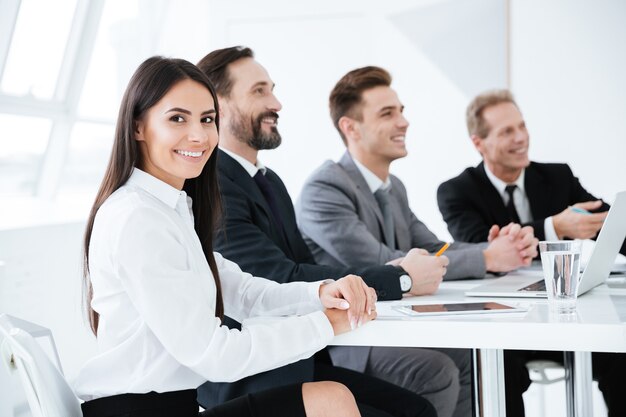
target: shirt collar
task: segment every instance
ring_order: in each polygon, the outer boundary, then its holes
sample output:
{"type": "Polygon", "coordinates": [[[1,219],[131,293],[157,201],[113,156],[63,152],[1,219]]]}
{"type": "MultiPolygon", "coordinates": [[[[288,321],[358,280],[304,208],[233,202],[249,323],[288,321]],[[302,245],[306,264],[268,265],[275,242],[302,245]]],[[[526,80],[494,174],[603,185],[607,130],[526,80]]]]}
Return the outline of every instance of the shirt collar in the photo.
{"type": "MultiPolygon", "coordinates": [[[[487,165],[488,164],[483,164],[486,174],[488,178],[499,193],[502,197],[506,194],[505,190],[506,186],[510,184],[503,181],[497,177],[490,170],[487,165]]],[[[524,183],[525,173],[525,169],[523,169],[517,180],[512,183],[510,183],[515,185],[525,194],[524,183]]]]}
{"type": "Polygon", "coordinates": [[[357,160],[356,158],[352,157],[355,164],[363,176],[371,192],[374,193],[380,189],[387,189],[391,187],[391,183],[389,177],[383,182],[382,180],[357,160]]]}
{"type": "Polygon", "coordinates": [[[187,205],[187,197],[186,192],[175,188],[138,168],[134,167],[131,175],[126,184],[132,184],[144,190],[155,197],[160,200],[168,206],[175,209],[179,200],[182,198],[187,205]]]}
{"type": "Polygon", "coordinates": [[[262,164],[258,158],[257,159],[256,165],[251,163],[251,162],[239,155],[233,152],[222,147],[220,147],[221,150],[230,156],[242,166],[251,177],[254,177],[258,171],[261,171],[264,176],[266,173],[266,167],[262,164]]]}

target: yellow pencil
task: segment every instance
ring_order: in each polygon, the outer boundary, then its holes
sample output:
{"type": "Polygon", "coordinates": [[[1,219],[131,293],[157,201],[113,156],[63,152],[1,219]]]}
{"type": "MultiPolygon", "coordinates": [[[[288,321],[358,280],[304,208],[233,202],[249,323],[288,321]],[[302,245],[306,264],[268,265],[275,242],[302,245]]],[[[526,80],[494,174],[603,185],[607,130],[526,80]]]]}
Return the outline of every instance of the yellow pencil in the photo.
{"type": "Polygon", "coordinates": [[[450,244],[451,243],[447,242],[441,248],[435,255],[437,257],[439,257],[441,255],[449,248],[450,244]]]}

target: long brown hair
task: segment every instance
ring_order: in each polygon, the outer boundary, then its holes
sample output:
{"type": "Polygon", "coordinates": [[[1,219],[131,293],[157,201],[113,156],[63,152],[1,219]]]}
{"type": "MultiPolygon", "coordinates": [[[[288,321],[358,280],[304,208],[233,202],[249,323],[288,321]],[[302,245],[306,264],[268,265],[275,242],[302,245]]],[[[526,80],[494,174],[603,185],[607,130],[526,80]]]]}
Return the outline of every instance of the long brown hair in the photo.
{"type": "MultiPolygon", "coordinates": [[[[177,83],[186,79],[190,79],[206,87],[212,95],[216,112],[215,121],[219,133],[219,111],[217,97],[213,87],[208,79],[196,66],[185,60],[159,57],[152,57],[142,63],[132,77],[123,96],[117,121],[112,151],[105,174],[89,216],[84,237],[83,270],[83,285],[87,311],[92,331],[97,335],[99,314],[91,308],[93,292],[89,271],[89,250],[95,215],[106,199],[129,179],[134,167],[141,166],[141,154],[135,135],[138,121],[177,83]]],[[[214,149],[199,177],[186,180],[183,189],[193,200],[194,227],[198,236],[215,281],[217,291],[215,315],[223,319],[224,310],[220,280],[213,252],[213,240],[214,226],[218,221],[221,211],[221,201],[217,178],[217,161],[218,153],[214,149]]]]}

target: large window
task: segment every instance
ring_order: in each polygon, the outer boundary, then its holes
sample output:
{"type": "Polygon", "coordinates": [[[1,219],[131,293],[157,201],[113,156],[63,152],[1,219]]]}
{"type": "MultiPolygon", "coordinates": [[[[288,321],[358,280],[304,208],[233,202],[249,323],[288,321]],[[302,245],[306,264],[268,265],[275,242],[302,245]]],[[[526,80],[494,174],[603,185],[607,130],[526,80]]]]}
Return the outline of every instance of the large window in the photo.
{"type": "Polygon", "coordinates": [[[74,125],[70,138],[67,156],[61,176],[59,193],[90,193],[94,192],[104,173],[109,156],[114,132],[114,126],[110,124],[102,124],[79,122],[74,125]]]}
{"type": "Polygon", "coordinates": [[[3,195],[20,195],[33,193],[37,180],[38,170],[41,165],[50,133],[51,123],[50,119],[0,114],[0,164],[0,189],[3,195]]]}
{"type": "Polygon", "coordinates": [[[49,100],[54,98],[60,71],[76,7],[76,0],[51,1],[41,0],[22,0],[19,4],[19,8],[2,78],[1,88],[4,93],[16,96],[27,96],[49,100]],[[39,36],[32,36],[35,32],[39,36]]]}
{"type": "Polygon", "coordinates": [[[78,115],[82,118],[111,121],[115,120],[122,92],[128,79],[142,57],[136,53],[137,45],[132,39],[142,21],[139,20],[138,0],[107,0],[101,18],[92,54],[80,100],[78,104],[78,115]]]}
{"type": "Polygon", "coordinates": [[[84,194],[90,202],[102,178],[109,157],[120,99],[128,80],[139,63],[153,55],[175,56],[195,61],[207,53],[208,31],[207,27],[208,1],[192,0],[183,3],[163,0],[0,0],[0,200],[14,197],[53,200],[62,200],[64,196],[84,194]]]}
{"type": "Polygon", "coordinates": [[[92,31],[89,25],[98,21],[103,0],[93,1],[61,0],[52,2],[44,0],[3,0],[0,33],[0,125],[0,154],[2,177],[0,188],[0,196],[33,196],[54,197],[57,190],[59,174],[65,158],[68,141],[66,133],[76,120],[75,104],[77,95],[82,86],[81,70],[89,56],[85,49],[92,47],[88,34],[92,31]]]}

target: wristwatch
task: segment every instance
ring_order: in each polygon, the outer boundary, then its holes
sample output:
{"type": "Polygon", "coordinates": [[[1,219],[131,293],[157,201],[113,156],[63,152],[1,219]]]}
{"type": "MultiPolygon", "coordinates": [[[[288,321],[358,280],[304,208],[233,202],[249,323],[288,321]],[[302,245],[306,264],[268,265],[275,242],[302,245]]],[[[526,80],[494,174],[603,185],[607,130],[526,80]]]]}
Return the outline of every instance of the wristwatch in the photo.
{"type": "Polygon", "coordinates": [[[400,285],[402,293],[406,293],[410,291],[412,286],[412,280],[411,278],[406,271],[405,269],[400,266],[396,266],[396,268],[402,273],[399,277],[400,285]]]}

